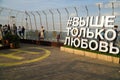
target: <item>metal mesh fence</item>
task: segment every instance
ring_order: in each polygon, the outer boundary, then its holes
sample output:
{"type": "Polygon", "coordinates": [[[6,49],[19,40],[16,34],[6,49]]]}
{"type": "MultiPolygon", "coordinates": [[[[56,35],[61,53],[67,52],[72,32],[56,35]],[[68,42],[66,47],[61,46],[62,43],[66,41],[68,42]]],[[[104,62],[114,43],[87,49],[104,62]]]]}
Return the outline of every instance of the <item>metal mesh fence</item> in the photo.
{"type": "MultiPolygon", "coordinates": [[[[81,6],[69,7],[57,9],[51,9],[39,11],[19,11],[6,8],[0,7],[0,24],[4,25],[6,24],[10,24],[11,28],[15,23],[18,26],[24,26],[26,30],[25,39],[39,40],[38,39],[38,35],[40,31],[41,26],[43,26],[45,29],[45,39],[43,40],[52,41],[57,41],[56,38],[57,34],[59,34],[59,32],[61,36],[60,41],[63,42],[65,38],[66,34],[67,21],[69,17],[73,17],[78,16],[78,17],[95,16],[102,16],[115,15],[116,17],[115,24],[119,26],[120,24],[120,5],[117,5],[120,3],[110,3],[106,4],[101,4],[91,5],[81,6]]],[[[118,40],[120,43],[120,39],[118,36],[118,40]]]]}

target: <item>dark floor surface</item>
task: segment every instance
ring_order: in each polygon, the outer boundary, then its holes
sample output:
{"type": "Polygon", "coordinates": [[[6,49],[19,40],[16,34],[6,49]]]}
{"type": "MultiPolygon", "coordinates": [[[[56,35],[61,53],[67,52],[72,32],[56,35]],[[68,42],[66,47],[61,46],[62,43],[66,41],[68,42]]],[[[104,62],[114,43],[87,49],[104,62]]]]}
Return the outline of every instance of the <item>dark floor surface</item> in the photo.
{"type": "MultiPolygon", "coordinates": [[[[28,44],[22,44],[20,49],[26,50],[27,47],[38,47],[46,49],[50,51],[52,51],[51,52],[50,56],[44,59],[33,63],[17,65],[17,66],[2,67],[1,65],[0,69],[0,80],[120,80],[120,64],[116,64],[100,60],[95,59],[82,56],[77,55],[64,52],[60,51],[60,49],[56,47],[44,46],[40,46],[28,44]]],[[[0,58],[0,62],[2,59],[3,58],[0,58]]],[[[41,54],[40,56],[45,53],[39,54],[41,54]]],[[[8,51],[10,50],[5,50],[8,51]]],[[[37,51],[39,52],[38,49],[37,51]]],[[[1,54],[1,50],[0,52],[1,54]]],[[[31,50],[32,52],[32,49],[31,50]]],[[[40,51],[41,53],[41,50],[40,51]]]]}

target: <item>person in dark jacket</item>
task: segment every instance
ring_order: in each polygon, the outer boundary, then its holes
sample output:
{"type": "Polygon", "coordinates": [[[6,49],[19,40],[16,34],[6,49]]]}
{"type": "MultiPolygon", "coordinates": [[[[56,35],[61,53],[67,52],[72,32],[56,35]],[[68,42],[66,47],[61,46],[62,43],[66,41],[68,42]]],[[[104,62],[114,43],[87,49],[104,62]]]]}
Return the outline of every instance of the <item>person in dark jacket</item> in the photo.
{"type": "Polygon", "coordinates": [[[22,25],[22,29],[21,32],[24,40],[25,30],[24,25],[23,27],[22,25]]]}

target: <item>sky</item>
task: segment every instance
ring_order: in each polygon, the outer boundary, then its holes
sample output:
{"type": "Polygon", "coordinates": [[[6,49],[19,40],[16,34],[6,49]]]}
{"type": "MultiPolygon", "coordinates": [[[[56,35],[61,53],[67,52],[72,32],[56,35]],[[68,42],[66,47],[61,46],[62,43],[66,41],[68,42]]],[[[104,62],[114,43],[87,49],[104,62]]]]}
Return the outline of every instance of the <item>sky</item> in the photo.
{"type": "Polygon", "coordinates": [[[26,11],[24,10],[30,11],[43,10],[47,9],[60,8],[68,7],[72,6],[87,5],[92,5],[98,3],[107,3],[112,0],[0,0],[0,6],[3,7],[9,8],[17,10],[26,11]]]}
{"type": "MultiPolygon", "coordinates": [[[[85,7],[87,4],[88,6],[88,10],[89,16],[97,15],[98,17],[98,7],[94,6],[90,6],[92,5],[96,5],[96,3],[102,3],[105,5],[101,5],[101,15],[112,15],[112,12],[111,1],[119,1],[119,3],[117,2],[119,7],[115,6],[114,5],[115,9],[114,14],[118,16],[115,23],[120,24],[120,0],[0,0],[0,7],[4,7],[16,10],[22,11],[25,12],[23,11],[28,11],[32,19],[32,23],[33,27],[35,23],[34,20],[33,15],[29,12],[34,12],[35,15],[36,13],[37,22],[37,26],[40,26],[40,23],[38,14],[35,12],[33,11],[40,11],[40,12],[42,16],[42,22],[43,26],[46,26],[46,20],[45,16],[42,11],[46,11],[48,19],[49,26],[52,26],[52,22],[51,22],[52,20],[51,15],[49,11],[50,9],[54,9],[51,11],[56,12],[54,16],[55,22],[55,26],[59,26],[59,21],[58,12],[55,10],[59,9],[60,10],[61,8],[65,10],[62,11],[61,9],[62,17],[62,26],[64,26],[65,28],[66,23],[66,21],[65,23],[67,16],[65,15],[67,15],[65,11],[66,6],[70,14],[68,15],[73,17],[77,15],[74,8],[76,5],[76,7],[81,6],[83,5],[84,7],[81,8],[81,7],[78,9],[77,7],[78,13],[81,16],[85,16],[87,15],[85,7]],[[69,7],[71,8],[68,8],[69,7]]],[[[8,23],[9,21],[10,23],[10,19],[6,15],[10,14],[16,16],[17,16],[17,15],[16,11],[14,14],[14,11],[12,12],[8,10],[9,12],[10,13],[3,12],[5,11],[1,12],[0,17],[0,22],[2,22],[4,24],[8,23]]],[[[22,26],[25,19],[21,20],[26,16],[21,15],[21,17],[19,13],[20,20],[17,19],[16,21],[17,25],[20,25],[22,22],[22,26]]]]}

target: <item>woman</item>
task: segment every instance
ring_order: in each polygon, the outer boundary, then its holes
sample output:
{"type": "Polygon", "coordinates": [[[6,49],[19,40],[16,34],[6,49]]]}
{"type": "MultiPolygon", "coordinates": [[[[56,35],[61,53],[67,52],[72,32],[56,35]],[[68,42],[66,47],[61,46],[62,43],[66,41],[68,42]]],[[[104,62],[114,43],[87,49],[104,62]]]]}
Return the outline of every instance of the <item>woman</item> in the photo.
{"type": "Polygon", "coordinates": [[[43,25],[40,30],[40,38],[43,39],[44,39],[44,31],[45,31],[43,27],[43,25]]]}

